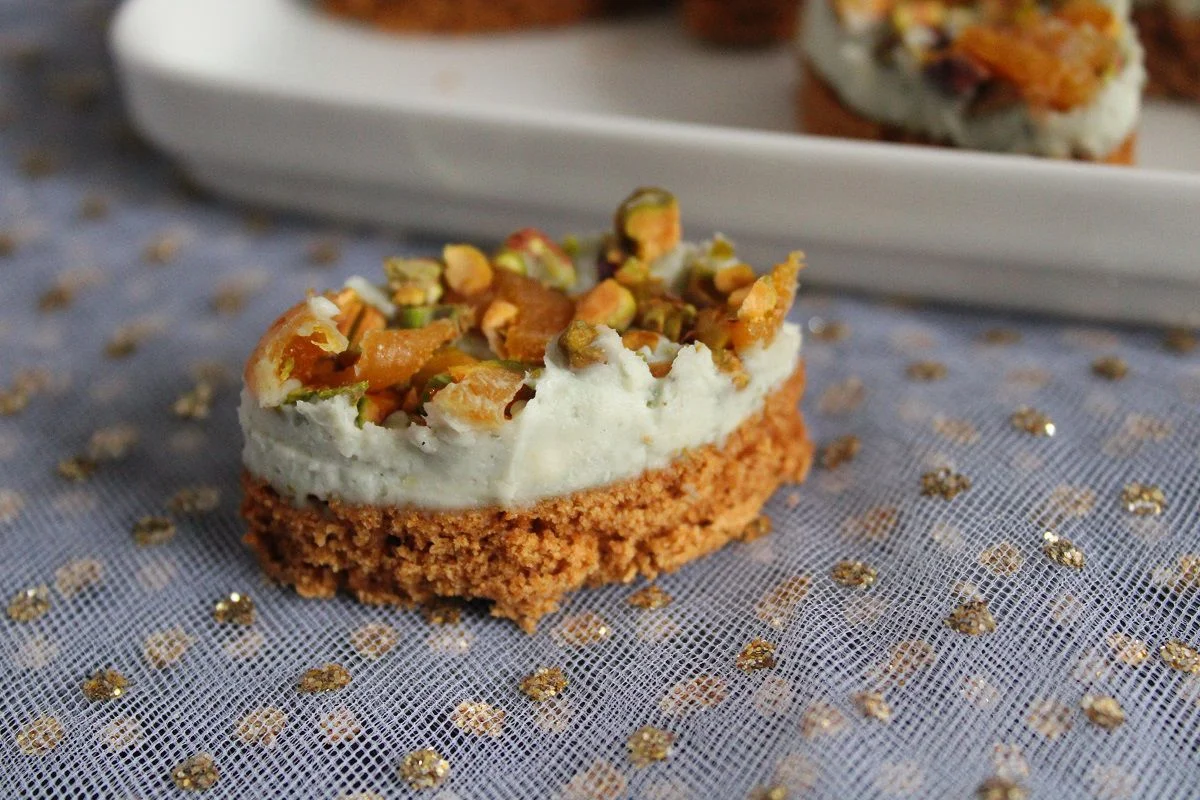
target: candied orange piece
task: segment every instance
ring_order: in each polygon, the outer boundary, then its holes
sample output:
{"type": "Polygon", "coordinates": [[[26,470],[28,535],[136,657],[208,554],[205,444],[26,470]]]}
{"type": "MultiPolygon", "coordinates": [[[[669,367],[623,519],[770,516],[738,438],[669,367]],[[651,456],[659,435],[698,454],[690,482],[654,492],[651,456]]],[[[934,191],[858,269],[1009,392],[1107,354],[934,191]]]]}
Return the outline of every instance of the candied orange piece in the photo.
{"type": "Polygon", "coordinates": [[[547,344],[570,323],[574,312],[574,302],[562,292],[545,286],[537,280],[504,270],[498,270],[495,281],[498,297],[516,306],[520,312],[507,330],[505,345],[508,358],[524,362],[538,362],[543,361],[547,344]]]}
{"type": "Polygon", "coordinates": [[[516,370],[495,362],[483,362],[478,365],[454,368],[453,372],[463,372],[461,378],[438,391],[430,404],[448,417],[469,423],[473,428],[496,429],[504,423],[508,408],[524,385],[525,375],[523,371],[516,370]]]}
{"type": "Polygon", "coordinates": [[[387,326],[387,319],[383,313],[368,303],[353,289],[347,288],[338,292],[333,298],[340,310],[336,318],[338,329],[350,339],[351,347],[369,330],[381,330],[387,326]]]}
{"type": "Polygon", "coordinates": [[[1054,16],[1069,23],[1075,27],[1089,25],[1097,32],[1111,36],[1116,35],[1119,29],[1119,20],[1112,10],[1091,0],[1069,0],[1054,12],[1054,16]]]}
{"type": "Polygon", "coordinates": [[[401,394],[392,390],[385,390],[380,392],[369,392],[359,401],[357,422],[360,426],[367,422],[382,424],[385,419],[396,411],[401,409],[403,401],[401,394]]]}
{"type": "Polygon", "coordinates": [[[283,402],[290,393],[308,385],[314,374],[320,371],[330,372],[335,368],[334,357],[346,350],[349,343],[336,324],[337,309],[329,296],[311,298],[292,307],[278,318],[262,336],[248,360],[244,372],[244,379],[251,392],[264,405],[276,405],[283,402]]]}
{"type": "Polygon", "coordinates": [[[371,390],[378,390],[407,383],[430,358],[439,347],[459,338],[458,326],[452,320],[442,319],[421,328],[405,329],[390,329],[370,331],[363,336],[361,344],[362,355],[352,369],[355,381],[367,381],[371,390]]]}
{"type": "Polygon", "coordinates": [[[737,321],[730,326],[730,337],[735,350],[740,351],[758,342],[770,343],[779,329],[791,306],[796,292],[799,270],[803,267],[802,254],[797,252],[789,255],[788,260],[775,266],[770,274],[758,279],[746,294],[738,313],[737,321]]]}
{"type": "Polygon", "coordinates": [[[411,379],[414,386],[422,387],[432,378],[437,375],[448,372],[452,368],[478,363],[478,359],[451,345],[447,345],[436,351],[421,367],[411,379]]]}

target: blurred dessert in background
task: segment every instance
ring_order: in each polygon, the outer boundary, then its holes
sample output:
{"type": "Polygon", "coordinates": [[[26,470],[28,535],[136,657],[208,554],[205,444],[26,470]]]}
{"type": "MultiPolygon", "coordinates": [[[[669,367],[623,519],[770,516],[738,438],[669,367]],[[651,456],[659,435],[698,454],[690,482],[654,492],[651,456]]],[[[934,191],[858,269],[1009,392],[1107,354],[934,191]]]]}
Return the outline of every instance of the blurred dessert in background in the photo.
{"type": "Polygon", "coordinates": [[[1133,16],[1145,53],[1149,94],[1169,95],[1200,102],[1200,0],[1137,0],[1134,5],[1133,16]]]}
{"type": "Polygon", "coordinates": [[[698,38],[715,44],[741,47],[766,45],[791,39],[795,36],[800,6],[797,0],[683,0],[682,7],[686,28],[698,38]]]}
{"type": "Polygon", "coordinates": [[[797,99],[802,129],[815,134],[887,141],[916,143],[1118,164],[1132,164],[1144,77],[1143,52],[1125,14],[1090,0],[1071,0],[1054,5],[996,0],[963,4],[936,0],[815,0],[807,7],[802,37],[801,82],[797,99]]]}

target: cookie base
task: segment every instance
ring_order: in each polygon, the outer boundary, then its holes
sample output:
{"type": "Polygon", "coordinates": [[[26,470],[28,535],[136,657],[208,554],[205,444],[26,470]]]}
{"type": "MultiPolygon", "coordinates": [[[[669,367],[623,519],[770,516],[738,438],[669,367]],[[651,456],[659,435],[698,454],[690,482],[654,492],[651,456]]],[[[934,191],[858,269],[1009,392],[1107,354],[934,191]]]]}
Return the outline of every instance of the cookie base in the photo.
{"type": "Polygon", "coordinates": [[[1148,77],[1147,94],[1173,96],[1200,102],[1200,19],[1191,19],[1173,13],[1162,5],[1136,8],[1132,16],[1144,48],[1148,77]]]}
{"type": "Polygon", "coordinates": [[[631,581],[640,575],[651,579],[747,535],[747,527],[781,483],[804,480],[814,453],[798,405],[805,381],[802,363],[787,381],[767,397],[763,411],[736,428],[721,447],[710,445],[687,453],[668,466],[613,485],[546,499],[526,508],[491,507],[461,510],[424,510],[414,507],[357,505],[338,501],[314,501],[297,508],[264,481],[244,472],[242,513],[249,526],[245,539],[269,577],[294,587],[304,597],[329,597],[346,590],[362,602],[410,605],[448,597],[491,600],[491,615],[511,619],[531,633],[540,617],[556,609],[566,594],[582,587],[631,581]]]}
{"type": "MultiPolygon", "coordinates": [[[[798,126],[803,132],[823,136],[946,147],[958,147],[950,143],[933,140],[929,136],[894,125],[873,120],[860,114],[843,103],[836,91],[807,63],[803,63],[800,86],[797,91],[798,126]]],[[[1113,152],[1100,159],[1082,155],[1075,156],[1073,160],[1119,165],[1132,165],[1135,159],[1136,137],[1136,132],[1125,139],[1113,152]]]]}

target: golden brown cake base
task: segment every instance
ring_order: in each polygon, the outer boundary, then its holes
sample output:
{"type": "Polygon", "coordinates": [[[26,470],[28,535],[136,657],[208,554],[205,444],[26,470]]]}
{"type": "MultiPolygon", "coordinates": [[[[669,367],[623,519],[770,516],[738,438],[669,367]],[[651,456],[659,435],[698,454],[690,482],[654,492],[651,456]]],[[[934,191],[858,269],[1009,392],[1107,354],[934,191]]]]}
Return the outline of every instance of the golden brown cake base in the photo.
{"type": "MultiPolygon", "coordinates": [[[[875,121],[861,115],[844,104],[836,92],[809,64],[805,63],[796,101],[798,114],[798,125],[803,132],[818,135],[878,141],[950,147],[956,145],[931,140],[928,136],[910,131],[895,125],[875,121]]],[[[1103,159],[1096,159],[1080,154],[1074,159],[1119,165],[1132,165],[1135,159],[1136,134],[1131,134],[1118,148],[1103,159]]]]}
{"type": "Polygon", "coordinates": [[[1133,18],[1144,48],[1148,75],[1147,93],[1176,96],[1200,102],[1200,19],[1188,19],[1160,6],[1134,9],[1133,18]]]}
{"type": "Polygon", "coordinates": [[[683,0],[683,14],[686,27],[696,37],[716,44],[732,46],[757,46],[790,40],[796,35],[799,0],[683,0]]]}
{"type": "Polygon", "coordinates": [[[470,33],[532,27],[546,27],[564,25],[580,21],[602,10],[602,0],[322,0],[323,7],[331,13],[365,22],[390,30],[453,33],[470,33]]]}
{"type": "Polygon", "coordinates": [[[722,447],[709,446],[692,451],[667,467],[611,486],[544,500],[525,508],[492,507],[457,511],[436,511],[394,506],[372,507],[329,501],[296,508],[263,481],[245,472],[242,512],[250,527],[245,539],[270,577],[291,585],[304,597],[330,597],[342,589],[369,603],[422,604],[443,596],[490,600],[492,615],[511,619],[532,633],[540,617],[556,609],[565,594],[582,587],[629,581],[641,575],[651,579],[743,537],[764,503],[781,483],[803,480],[811,464],[813,448],[797,405],[805,382],[802,363],[784,385],[768,396],[762,413],[738,426],[722,447]]]}

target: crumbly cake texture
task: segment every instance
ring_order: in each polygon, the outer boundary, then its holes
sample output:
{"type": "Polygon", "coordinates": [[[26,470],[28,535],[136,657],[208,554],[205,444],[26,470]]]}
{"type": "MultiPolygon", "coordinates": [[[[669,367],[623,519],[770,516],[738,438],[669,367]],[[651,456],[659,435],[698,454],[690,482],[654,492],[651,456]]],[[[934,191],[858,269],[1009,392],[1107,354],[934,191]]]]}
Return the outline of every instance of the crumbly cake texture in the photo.
{"type": "MultiPolygon", "coordinates": [[[[804,132],[816,135],[886,142],[953,147],[950,143],[934,141],[925,135],[865,117],[843,103],[836,91],[808,63],[804,63],[796,100],[798,115],[798,125],[804,132]]],[[[1102,159],[1094,159],[1082,154],[1076,155],[1075,160],[1090,161],[1115,165],[1131,165],[1135,162],[1136,134],[1131,134],[1119,147],[1102,159]]]]}
{"type": "Polygon", "coordinates": [[[1133,12],[1133,19],[1144,47],[1148,77],[1147,90],[1149,94],[1174,96],[1200,102],[1200,18],[1190,18],[1174,13],[1164,5],[1138,6],[1133,12]]]}
{"type": "Polygon", "coordinates": [[[640,575],[651,579],[745,536],[764,503],[781,483],[804,480],[814,453],[798,405],[805,382],[802,362],[791,377],[767,397],[762,412],[742,423],[721,445],[710,445],[686,453],[669,466],[617,484],[547,499],[525,508],[492,507],[454,511],[431,511],[408,507],[352,505],[330,499],[296,507],[265,482],[245,472],[242,512],[250,527],[246,539],[267,574],[307,597],[330,597],[345,590],[364,603],[412,605],[449,597],[490,600],[492,615],[513,620],[530,633],[540,618],[558,608],[565,595],[582,587],[631,581],[640,575]]]}
{"type": "Polygon", "coordinates": [[[799,9],[798,0],[683,0],[682,9],[686,28],[696,37],[716,44],[742,47],[764,45],[791,40],[796,32],[799,9]]]}

